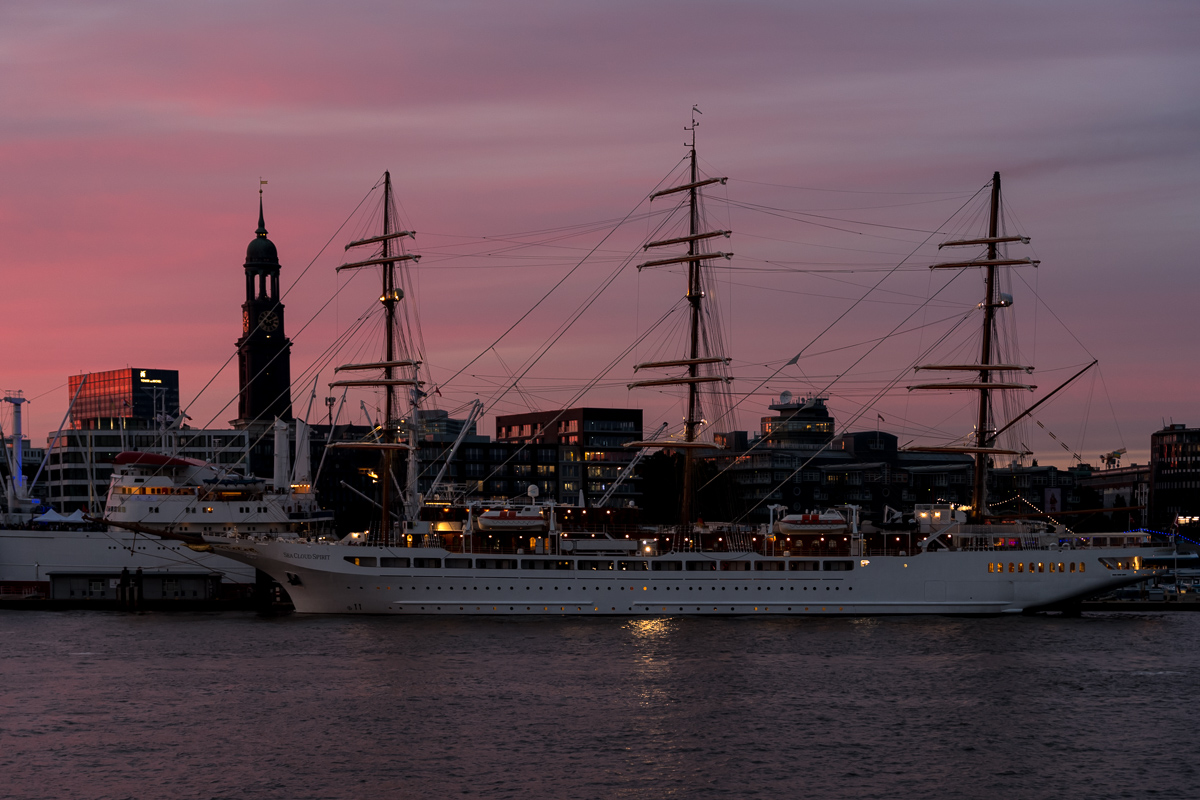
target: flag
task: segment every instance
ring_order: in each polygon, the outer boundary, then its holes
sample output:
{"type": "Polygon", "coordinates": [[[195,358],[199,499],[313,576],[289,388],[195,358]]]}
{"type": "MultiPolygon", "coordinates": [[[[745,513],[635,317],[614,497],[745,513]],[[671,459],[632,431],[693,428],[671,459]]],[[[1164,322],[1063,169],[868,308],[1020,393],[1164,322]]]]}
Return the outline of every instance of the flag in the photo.
{"type": "Polygon", "coordinates": [[[885,418],[881,415],[882,414],[877,413],[877,417],[880,422],[886,422],[885,418]]]}
{"type": "Polygon", "coordinates": [[[442,393],[441,393],[439,388],[435,385],[433,388],[433,392],[438,396],[442,396],[442,393]]]}

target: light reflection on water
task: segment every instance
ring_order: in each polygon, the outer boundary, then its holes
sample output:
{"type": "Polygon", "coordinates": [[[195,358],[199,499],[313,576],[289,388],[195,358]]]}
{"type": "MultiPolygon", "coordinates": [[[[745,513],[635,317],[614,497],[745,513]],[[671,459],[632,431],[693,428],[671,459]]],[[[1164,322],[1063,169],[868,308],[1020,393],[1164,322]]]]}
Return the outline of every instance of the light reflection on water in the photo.
{"type": "Polygon", "coordinates": [[[1200,732],[1192,707],[1200,694],[1200,615],[1183,613],[1059,619],[571,618],[474,619],[260,618],[249,615],[145,615],[7,612],[0,619],[0,797],[43,797],[52,794],[86,797],[258,798],[499,796],[542,797],[903,797],[914,796],[1098,798],[1193,795],[1198,777],[1190,755],[1200,732]]]}
{"type": "Polygon", "coordinates": [[[674,627],[675,619],[668,617],[637,619],[628,621],[625,625],[637,638],[648,639],[662,637],[670,634],[674,627]]]}

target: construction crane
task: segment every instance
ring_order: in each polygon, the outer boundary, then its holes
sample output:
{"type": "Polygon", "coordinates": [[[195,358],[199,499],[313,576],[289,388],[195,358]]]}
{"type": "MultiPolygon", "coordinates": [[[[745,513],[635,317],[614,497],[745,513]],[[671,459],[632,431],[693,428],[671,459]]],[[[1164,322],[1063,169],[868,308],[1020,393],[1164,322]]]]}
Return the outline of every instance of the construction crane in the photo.
{"type": "Polygon", "coordinates": [[[1111,452],[1100,455],[1100,459],[1104,463],[1105,467],[1110,469],[1115,467],[1119,467],[1121,456],[1128,452],[1126,448],[1121,448],[1111,452]]]}
{"type": "MultiPolygon", "coordinates": [[[[653,447],[644,447],[638,451],[632,459],[620,473],[604,494],[596,503],[596,508],[603,508],[612,497],[616,490],[626,478],[631,475],[636,465],[653,447]]],[[[668,426],[667,422],[663,424],[651,439],[652,440],[656,439],[664,433],[668,426]]]]}

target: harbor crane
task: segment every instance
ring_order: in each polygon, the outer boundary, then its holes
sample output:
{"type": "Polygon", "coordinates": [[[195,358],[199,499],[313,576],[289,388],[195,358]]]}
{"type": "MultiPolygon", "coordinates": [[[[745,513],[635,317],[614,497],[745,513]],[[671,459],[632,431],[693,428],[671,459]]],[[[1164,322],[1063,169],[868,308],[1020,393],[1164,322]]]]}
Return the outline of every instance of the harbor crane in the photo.
{"type": "Polygon", "coordinates": [[[1119,467],[1121,456],[1127,453],[1127,448],[1122,448],[1100,455],[1100,459],[1108,469],[1119,467]]]}

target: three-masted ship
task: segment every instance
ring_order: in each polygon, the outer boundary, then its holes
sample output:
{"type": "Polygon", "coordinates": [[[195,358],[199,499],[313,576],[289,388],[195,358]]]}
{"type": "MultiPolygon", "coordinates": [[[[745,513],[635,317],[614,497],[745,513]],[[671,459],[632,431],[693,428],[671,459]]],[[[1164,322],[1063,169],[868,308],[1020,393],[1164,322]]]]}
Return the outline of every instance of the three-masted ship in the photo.
{"type": "Polygon", "coordinates": [[[917,506],[917,544],[912,551],[873,551],[852,523],[847,546],[818,553],[780,550],[766,526],[746,544],[716,547],[702,535],[677,535],[699,529],[692,453],[716,446],[705,436],[703,388],[728,385],[728,357],[712,346],[719,338],[705,332],[705,265],[730,254],[707,246],[730,232],[705,229],[699,211],[703,187],[725,180],[699,175],[693,137],[688,180],[653,195],[682,197],[688,232],[648,242],[645,250],[686,246],[688,252],[647,260],[640,267],[686,265],[689,337],[684,352],[638,364],[637,370],[677,370],[682,373],[635,381],[630,388],[684,387],[688,394],[683,429],[675,436],[658,435],[634,445],[683,451],[687,464],[678,525],[625,538],[575,537],[561,530],[555,513],[546,514],[546,529],[476,553],[469,528],[439,532],[417,518],[413,415],[399,416],[397,389],[407,389],[411,407],[418,397],[420,354],[397,333],[413,296],[402,293],[397,273],[419,257],[395,246],[413,235],[391,222],[391,177],[385,178],[383,232],[351,243],[348,248],[377,246],[377,253],[340,269],[380,269],[387,342],[381,360],[342,366],[339,371],[365,375],[336,381],[336,385],[382,387],[386,395],[384,422],[377,440],[353,444],[380,451],[381,517],[378,527],[337,541],[289,534],[223,532],[204,535],[213,551],[266,572],[285,585],[297,611],[307,613],[486,615],[752,615],[1003,614],[1037,610],[1145,579],[1153,573],[1145,559],[1170,553],[1156,547],[1090,547],[1088,540],[1043,526],[1040,530],[989,525],[983,491],[987,459],[1002,453],[989,410],[990,392],[1028,390],[1024,383],[996,378],[1025,368],[995,361],[987,332],[1008,300],[996,291],[995,268],[1033,262],[1000,257],[996,245],[1025,239],[997,235],[998,175],[994,187],[990,235],[949,245],[987,247],[979,260],[938,264],[935,268],[986,269],[985,338],[980,364],[928,366],[932,369],[977,373],[978,381],[936,386],[979,391],[980,415],[974,443],[953,447],[976,456],[976,502],[969,522],[964,512],[947,505],[917,506]],[[402,513],[394,512],[392,469],[398,451],[410,459],[402,513]]]}

